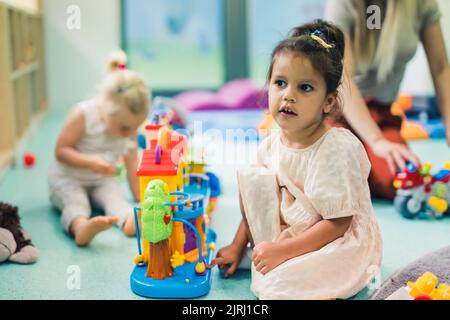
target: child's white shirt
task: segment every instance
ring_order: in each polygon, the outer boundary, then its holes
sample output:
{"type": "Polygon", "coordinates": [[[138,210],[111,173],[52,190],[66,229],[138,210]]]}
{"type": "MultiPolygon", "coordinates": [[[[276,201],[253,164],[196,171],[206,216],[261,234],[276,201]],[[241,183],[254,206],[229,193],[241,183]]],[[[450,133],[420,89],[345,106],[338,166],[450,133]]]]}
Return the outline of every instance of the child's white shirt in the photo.
{"type": "MultiPolygon", "coordinates": [[[[85,131],[82,137],[75,147],[76,150],[83,154],[98,155],[113,165],[117,165],[117,161],[120,156],[126,156],[130,151],[136,147],[136,142],[126,138],[114,137],[109,134],[105,125],[101,119],[95,100],[90,100],[79,103],[76,107],[83,113],[85,120],[85,131]]],[[[88,185],[96,182],[106,177],[89,169],[80,168],[76,168],[66,164],[62,163],[55,159],[51,165],[49,171],[49,175],[53,177],[66,177],[71,179],[75,179],[84,184],[88,185]]]]}

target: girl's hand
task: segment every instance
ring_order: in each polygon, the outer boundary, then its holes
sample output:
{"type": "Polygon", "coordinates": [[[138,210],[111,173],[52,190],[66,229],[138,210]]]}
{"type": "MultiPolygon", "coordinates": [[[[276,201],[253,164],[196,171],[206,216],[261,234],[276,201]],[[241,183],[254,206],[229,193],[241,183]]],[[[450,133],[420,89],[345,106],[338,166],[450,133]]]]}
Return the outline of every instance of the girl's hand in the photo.
{"type": "Polygon", "coordinates": [[[405,168],[405,161],[411,161],[415,166],[419,166],[419,161],[417,158],[405,145],[397,143],[392,142],[384,138],[382,138],[374,142],[371,146],[375,154],[380,157],[384,158],[387,162],[390,171],[394,176],[396,173],[396,166],[402,170],[406,169],[405,168]]]}
{"type": "Polygon", "coordinates": [[[97,156],[93,156],[90,160],[90,169],[95,172],[102,174],[106,176],[115,176],[117,172],[117,168],[101,158],[97,156]]]}
{"type": "Polygon", "coordinates": [[[220,270],[226,269],[224,271],[224,276],[227,277],[234,274],[241,260],[243,251],[240,247],[235,244],[231,244],[219,250],[217,254],[215,260],[214,258],[209,266],[208,264],[208,268],[212,268],[217,264],[220,270]]]}
{"type": "Polygon", "coordinates": [[[280,247],[279,243],[265,241],[260,243],[254,247],[252,257],[253,262],[257,271],[264,275],[288,259],[286,257],[283,251],[280,247]]]}

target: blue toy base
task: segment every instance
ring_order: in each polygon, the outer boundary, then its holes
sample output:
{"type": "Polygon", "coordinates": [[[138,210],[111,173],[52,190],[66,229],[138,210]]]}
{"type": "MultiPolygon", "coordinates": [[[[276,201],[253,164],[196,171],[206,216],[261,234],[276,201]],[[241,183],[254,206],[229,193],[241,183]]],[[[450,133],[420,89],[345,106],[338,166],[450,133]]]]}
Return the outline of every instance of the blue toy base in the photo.
{"type": "MultiPolygon", "coordinates": [[[[196,275],[195,270],[197,262],[191,263],[187,263],[174,269],[174,273],[173,277],[162,280],[156,280],[146,277],[147,265],[139,266],[136,265],[130,277],[131,290],[137,295],[150,298],[193,298],[202,296],[208,293],[211,287],[212,275],[212,270],[207,268],[205,274],[200,276],[196,275]],[[189,279],[187,283],[186,279],[189,279]]],[[[210,264],[212,260],[214,250],[210,250],[207,246],[211,243],[215,243],[216,239],[216,234],[212,229],[208,229],[206,242],[207,250],[207,254],[205,258],[205,263],[210,264]]]]}

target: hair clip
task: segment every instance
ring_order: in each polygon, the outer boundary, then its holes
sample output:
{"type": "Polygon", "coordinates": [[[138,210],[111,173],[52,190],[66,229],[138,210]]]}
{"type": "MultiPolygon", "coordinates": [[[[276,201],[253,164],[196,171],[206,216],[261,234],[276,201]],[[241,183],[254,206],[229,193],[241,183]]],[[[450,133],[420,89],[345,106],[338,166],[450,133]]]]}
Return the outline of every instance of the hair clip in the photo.
{"type": "Polygon", "coordinates": [[[310,35],[312,39],[313,39],[325,48],[328,49],[332,48],[334,46],[329,44],[324,40],[325,37],[322,31],[318,30],[314,30],[310,35]]]}
{"type": "Polygon", "coordinates": [[[327,43],[321,38],[315,35],[312,35],[311,38],[313,39],[325,48],[328,49],[333,47],[334,46],[327,43]]]}
{"type": "Polygon", "coordinates": [[[313,33],[312,31],[310,35],[313,36],[313,35],[321,37],[323,40],[324,36],[323,32],[317,29],[313,31],[313,33]]]}

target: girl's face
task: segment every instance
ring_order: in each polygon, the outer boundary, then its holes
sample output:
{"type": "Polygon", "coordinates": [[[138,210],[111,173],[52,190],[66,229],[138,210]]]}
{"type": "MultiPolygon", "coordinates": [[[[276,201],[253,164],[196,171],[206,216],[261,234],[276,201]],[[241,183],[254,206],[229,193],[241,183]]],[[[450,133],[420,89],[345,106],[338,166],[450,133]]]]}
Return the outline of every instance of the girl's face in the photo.
{"type": "Polygon", "coordinates": [[[109,133],[114,137],[131,138],[135,135],[137,130],[141,124],[145,121],[147,115],[144,111],[141,115],[136,115],[132,113],[125,107],[122,107],[117,110],[113,112],[109,113],[105,113],[104,120],[106,126],[109,133]]]}
{"type": "Polygon", "coordinates": [[[308,58],[301,55],[288,52],[282,52],[277,54],[274,60],[271,78],[269,85],[269,111],[282,130],[293,133],[312,128],[321,124],[324,118],[324,113],[330,112],[336,100],[335,94],[327,94],[325,79],[314,69],[308,58]]]}

